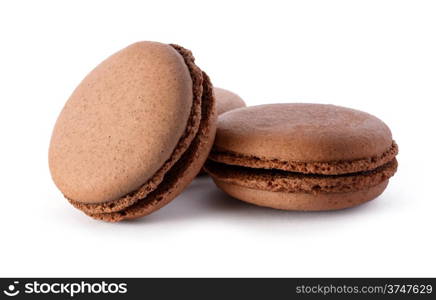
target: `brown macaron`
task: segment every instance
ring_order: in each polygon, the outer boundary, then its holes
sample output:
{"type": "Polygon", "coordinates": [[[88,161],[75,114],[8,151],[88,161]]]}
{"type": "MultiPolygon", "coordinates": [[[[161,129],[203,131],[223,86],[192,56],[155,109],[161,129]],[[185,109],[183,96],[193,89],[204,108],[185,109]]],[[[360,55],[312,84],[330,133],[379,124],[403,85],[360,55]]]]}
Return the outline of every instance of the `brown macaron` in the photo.
{"type": "Polygon", "coordinates": [[[214,87],[214,92],[216,101],[217,113],[219,115],[220,115],[231,110],[247,106],[246,105],[246,104],[242,98],[236,94],[228,90],[216,87],[214,87]]]}
{"type": "Polygon", "coordinates": [[[396,172],[398,147],[392,139],[391,130],[379,119],[362,111],[331,105],[295,103],[297,104],[274,104],[249,107],[231,111],[220,116],[215,143],[205,168],[219,187],[233,197],[257,205],[287,210],[303,210],[312,211],[341,209],[354,206],[375,198],[383,192],[387,185],[389,179],[396,172]]]}
{"type": "Polygon", "coordinates": [[[212,85],[207,75],[196,66],[191,52],[179,46],[152,42],[138,42],[112,55],[90,72],[75,90],[63,108],[54,128],[49,149],[49,165],[54,182],[71,204],[93,218],[109,221],[137,218],[151,213],[171,201],[190,183],[199,171],[207,157],[214,139],[216,127],[216,111],[212,85]]]}

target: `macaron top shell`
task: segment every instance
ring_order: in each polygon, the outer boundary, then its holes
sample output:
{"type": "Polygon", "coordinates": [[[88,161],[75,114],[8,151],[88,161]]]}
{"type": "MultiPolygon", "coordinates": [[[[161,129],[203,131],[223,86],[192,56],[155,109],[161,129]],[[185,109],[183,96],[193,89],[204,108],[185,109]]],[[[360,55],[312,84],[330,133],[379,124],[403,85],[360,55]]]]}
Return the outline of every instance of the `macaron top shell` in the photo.
{"type": "Polygon", "coordinates": [[[221,115],[219,119],[214,151],[225,152],[252,157],[252,158],[301,162],[324,162],[365,159],[382,155],[391,148],[393,144],[391,132],[385,123],[370,114],[356,110],[332,105],[294,103],[296,104],[278,104],[262,105],[238,109],[221,115]]]}
{"type": "Polygon", "coordinates": [[[168,160],[185,132],[193,103],[193,85],[191,76],[182,56],[170,45],[153,42],[140,42],[121,50],[104,61],[89,74],[74,91],[57,120],[53,133],[49,151],[49,162],[52,176],[56,184],[66,197],[86,203],[100,203],[117,199],[137,189],[155,174],[158,169],[168,160]]]}
{"type": "Polygon", "coordinates": [[[232,92],[225,89],[214,87],[214,91],[217,103],[217,111],[218,115],[222,114],[228,111],[236,109],[236,108],[245,107],[246,105],[242,98],[238,96],[238,95],[232,92]]]}

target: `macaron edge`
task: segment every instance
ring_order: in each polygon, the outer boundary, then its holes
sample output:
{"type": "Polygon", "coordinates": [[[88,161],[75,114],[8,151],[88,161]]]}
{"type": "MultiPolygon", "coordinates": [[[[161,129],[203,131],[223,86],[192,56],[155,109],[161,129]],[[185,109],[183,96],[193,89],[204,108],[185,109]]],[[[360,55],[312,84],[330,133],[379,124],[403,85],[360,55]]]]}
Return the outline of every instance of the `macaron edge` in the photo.
{"type": "Polygon", "coordinates": [[[333,175],[353,173],[371,170],[381,166],[393,160],[398,153],[398,146],[393,139],[391,147],[384,152],[377,156],[349,161],[346,160],[340,161],[318,162],[314,161],[309,162],[299,161],[287,161],[276,158],[261,157],[248,155],[214,147],[209,155],[209,159],[221,163],[254,168],[275,169],[286,171],[310,174],[314,174],[333,175]]]}
{"type": "Polygon", "coordinates": [[[205,166],[206,171],[215,179],[222,182],[253,189],[275,192],[300,193],[309,193],[313,194],[330,193],[342,193],[356,191],[368,188],[377,185],[393,176],[395,174],[398,165],[396,159],[386,164],[373,170],[363,172],[339,175],[329,175],[307,174],[283,171],[274,169],[257,169],[221,164],[212,161],[208,161],[205,166]]]}

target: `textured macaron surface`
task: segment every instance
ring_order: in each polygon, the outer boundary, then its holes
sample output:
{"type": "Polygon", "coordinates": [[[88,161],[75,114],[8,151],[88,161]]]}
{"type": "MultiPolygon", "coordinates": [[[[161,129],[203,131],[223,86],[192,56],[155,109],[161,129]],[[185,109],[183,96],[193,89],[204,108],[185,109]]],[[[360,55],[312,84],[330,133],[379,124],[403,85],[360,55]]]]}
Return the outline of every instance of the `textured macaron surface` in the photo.
{"type": "Polygon", "coordinates": [[[234,93],[228,90],[216,87],[214,87],[214,92],[216,100],[217,110],[218,115],[220,115],[228,111],[236,109],[241,107],[245,107],[246,105],[244,101],[241,97],[234,93]]]}
{"type": "Polygon", "coordinates": [[[67,198],[84,203],[100,203],[115,200],[137,189],[153,176],[171,156],[185,132],[189,120],[192,115],[193,99],[193,85],[190,73],[184,59],[172,46],[153,42],[141,42],[132,45],[118,52],[107,59],[90,72],[75,90],[61,112],[54,129],[49,150],[49,164],[54,181],[67,198]]]}
{"type": "Polygon", "coordinates": [[[176,197],[193,179],[198,173],[205,161],[213,144],[216,130],[216,108],[212,85],[207,74],[200,69],[195,63],[195,59],[190,51],[178,45],[169,44],[181,56],[188,70],[192,85],[192,98],[186,101],[191,102],[190,113],[182,135],[178,140],[168,159],[162,162],[159,169],[136,189],[113,200],[95,203],[78,200],[65,195],[69,202],[75,207],[93,218],[106,221],[114,222],[141,217],[149,214],[164,206],[176,197]]]}
{"type": "Polygon", "coordinates": [[[397,153],[398,149],[392,138],[391,132],[384,122],[370,114],[356,110],[332,105],[294,103],[296,104],[278,104],[262,105],[238,109],[221,115],[218,122],[217,134],[213,151],[209,157],[213,160],[229,164],[258,168],[274,168],[305,173],[328,174],[342,174],[362,171],[372,169],[382,165],[393,159],[397,153]]]}

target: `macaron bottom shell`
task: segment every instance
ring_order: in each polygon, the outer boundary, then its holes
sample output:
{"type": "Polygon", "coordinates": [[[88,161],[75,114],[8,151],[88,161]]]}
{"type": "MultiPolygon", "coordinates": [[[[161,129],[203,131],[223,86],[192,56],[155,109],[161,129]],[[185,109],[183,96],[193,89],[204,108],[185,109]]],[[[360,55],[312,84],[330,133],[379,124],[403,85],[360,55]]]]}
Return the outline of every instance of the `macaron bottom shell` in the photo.
{"type": "Polygon", "coordinates": [[[282,210],[297,211],[321,211],[338,210],[356,206],[377,198],[386,188],[389,180],[386,180],[379,184],[363,190],[343,193],[322,193],[318,194],[302,193],[274,192],[249,188],[242,186],[227,183],[213,178],[214,181],[218,187],[231,196],[235,198],[254,205],[282,210]]]}

